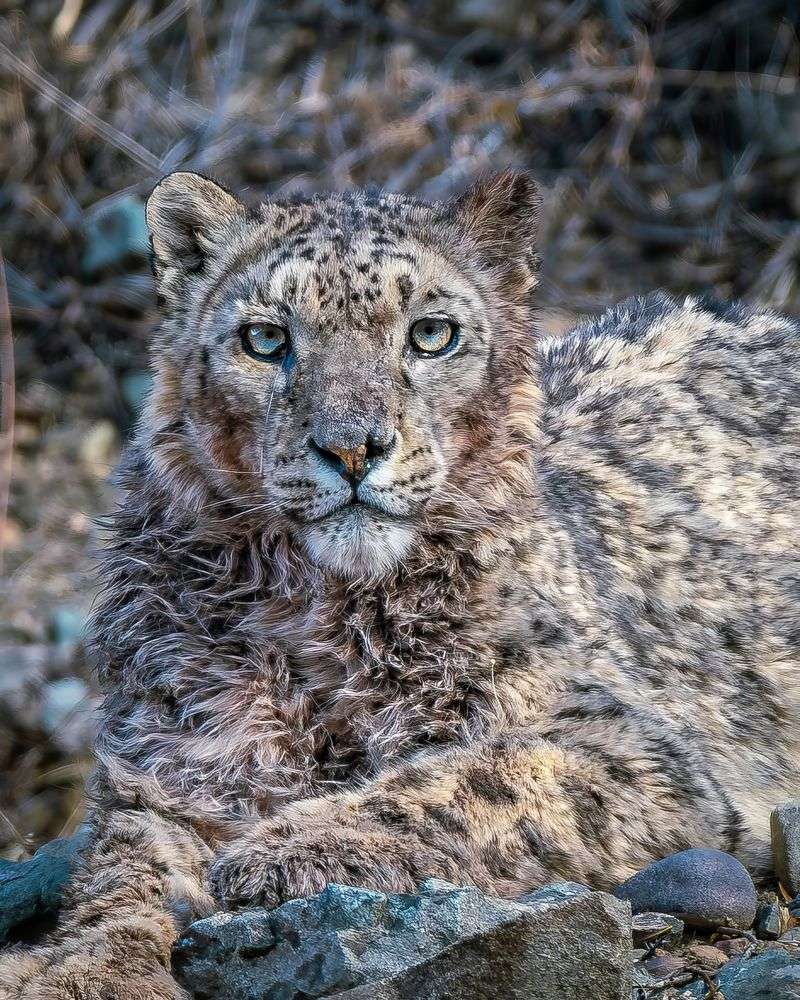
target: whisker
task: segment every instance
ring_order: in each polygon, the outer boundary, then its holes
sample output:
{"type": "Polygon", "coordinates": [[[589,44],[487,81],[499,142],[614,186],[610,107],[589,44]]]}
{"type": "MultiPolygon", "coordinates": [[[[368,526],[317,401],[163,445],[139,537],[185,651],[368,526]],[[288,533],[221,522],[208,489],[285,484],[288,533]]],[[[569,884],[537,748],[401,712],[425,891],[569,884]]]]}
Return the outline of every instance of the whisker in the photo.
{"type": "MultiPolygon", "coordinates": [[[[278,378],[280,377],[281,369],[279,368],[276,373],[268,402],[264,425],[264,434],[266,435],[269,425],[269,421],[274,397],[277,385],[278,378]]],[[[262,447],[262,466],[263,464],[263,445],[262,447]]]]}
{"type": "Polygon", "coordinates": [[[201,508],[201,511],[204,512],[213,508],[243,501],[252,501],[253,497],[250,495],[242,495],[238,496],[228,497],[208,503],[201,508]]]}
{"type": "Polygon", "coordinates": [[[214,523],[223,524],[241,518],[260,513],[272,513],[277,509],[277,505],[273,504],[259,504],[252,507],[238,511],[224,518],[219,519],[214,523]]]}
{"type": "Polygon", "coordinates": [[[260,476],[262,472],[245,471],[235,470],[212,466],[209,467],[211,471],[233,475],[252,476],[260,476]]]}

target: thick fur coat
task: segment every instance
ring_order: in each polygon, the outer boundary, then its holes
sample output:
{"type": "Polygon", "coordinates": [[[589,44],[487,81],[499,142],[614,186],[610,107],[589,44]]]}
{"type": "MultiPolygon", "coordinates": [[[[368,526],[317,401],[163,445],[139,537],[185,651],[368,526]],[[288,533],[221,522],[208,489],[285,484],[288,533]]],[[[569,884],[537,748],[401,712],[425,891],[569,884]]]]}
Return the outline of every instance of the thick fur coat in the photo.
{"type": "Polygon", "coordinates": [[[95,631],[106,693],[93,794],[94,841],[71,885],[61,926],[45,946],[0,956],[0,996],[18,1000],[173,1000],[184,995],[169,975],[170,945],[185,922],[222,905],[275,904],[337,882],[408,891],[429,875],[469,882],[506,897],[560,878],[611,887],[657,857],[703,844],[735,853],[757,874],[769,869],[768,816],[773,805],[797,793],[800,752],[800,576],[796,539],[800,513],[799,326],[766,310],[656,294],[626,302],[558,339],[537,338],[530,302],[536,278],[536,191],[525,176],[507,174],[478,185],[456,202],[427,206],[404,196],[364,193],[248,208],[208,179],[175,173],[160,184],[147,206],[164,321],[153,345],[154,393],[124,465],[95,631]]]}

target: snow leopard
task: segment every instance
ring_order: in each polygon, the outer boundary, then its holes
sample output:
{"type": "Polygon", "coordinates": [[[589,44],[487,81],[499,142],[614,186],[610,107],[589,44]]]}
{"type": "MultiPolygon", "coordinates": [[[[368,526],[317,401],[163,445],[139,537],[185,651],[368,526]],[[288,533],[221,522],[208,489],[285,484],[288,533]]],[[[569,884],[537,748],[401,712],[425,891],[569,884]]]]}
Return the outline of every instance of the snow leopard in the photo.
{"type": "Polygon", "coordinates": [[[798,323],[763,307],[657,292],[628,300],[558,336],[545,336],[536,320],[540,194],[527,174],[513,171],[481,179],[460,196],[437,204],[375,188],[249,205],[207,177],[180,171],[161,180],[146,205],[161,322],[152,339],[153,392],[123,460],[93,631],[104,698],[89,796],[91,839],[69,884],[58,927],[42,945],[9,950],[0,960],[1,995],[14,1000],[178,1000],[186,995],[170,973],[171,946],[189,921],[222,908],[271,907],[340,884],[407,893],[431,876],[508,898],[561,879],[610,890],[649,862],[689,847],[712,847],[733,853],[757,876],[769,872],[769,811],[798,792],[800,749],[800,380],[798,323]]]}

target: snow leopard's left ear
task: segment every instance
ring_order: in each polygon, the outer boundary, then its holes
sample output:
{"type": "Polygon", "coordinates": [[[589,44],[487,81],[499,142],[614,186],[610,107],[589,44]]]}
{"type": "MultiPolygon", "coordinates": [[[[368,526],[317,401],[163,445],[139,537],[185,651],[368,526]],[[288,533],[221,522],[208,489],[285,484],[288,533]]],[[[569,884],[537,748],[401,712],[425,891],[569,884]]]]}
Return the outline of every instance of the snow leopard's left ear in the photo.
{"type": "Polygon", "coordinates": [[[179,293],[186,278],[194,274],[202,273],[209,259],[230,241],[232,224],[247,217],[247,209],[233,195],[212,180],[192,172],[176,172],[167,176],[155,187],[146,204],[146,219],[150,232],[153,255],[153,267],[159,292],[168,301],[179,293]]]}
{"type": "Polygon", "coordinates": [[[524,172],[506,171],[477,182],[452,203],[451,209],[455,220],[473,243],[483,263],[495,272],[510,292],[523,295],[535,287],[540,263],[538,251],[538,235],[541,199],[537,186],[531,177],[524,172]]]}

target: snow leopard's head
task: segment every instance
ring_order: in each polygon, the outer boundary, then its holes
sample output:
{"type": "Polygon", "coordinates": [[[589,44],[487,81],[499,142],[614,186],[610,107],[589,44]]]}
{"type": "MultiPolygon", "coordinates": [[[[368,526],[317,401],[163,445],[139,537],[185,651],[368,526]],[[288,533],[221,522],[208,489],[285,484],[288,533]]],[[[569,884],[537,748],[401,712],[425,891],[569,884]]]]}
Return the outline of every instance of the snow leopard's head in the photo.
{"type": "Polygon", "coordinates": [[[495,470],[525,437],[509,414],[529,376],[533,334],[529,300],[536,278],[536,223],[539,200],[534,183],[524,174],[507,173],[485,180],[451,203],[427,204],[404,195],[358,191],[293,202],[268,201],[251,210],[214,182],[192,173],[175,173],[158,184],[147,205],[156,278],[164,319],[155,347],[156,386],[148,415],[150,459],[180,502],[197,508],[224,502],[296,537],[316,564],[345,576],[380,576],[407,556],[424,532],[467,531],[487,518],[498,487],[495,470]]]}

